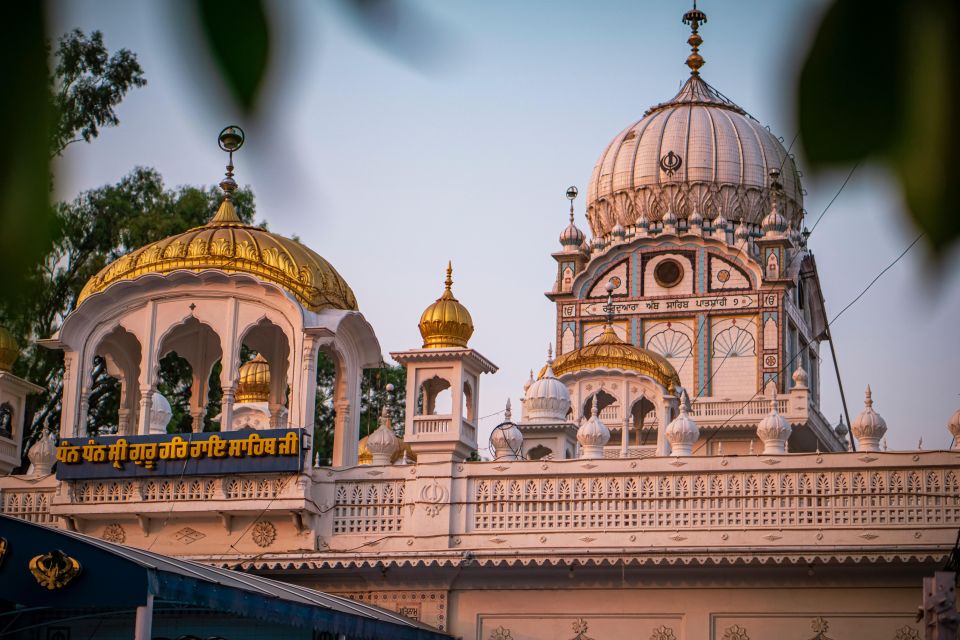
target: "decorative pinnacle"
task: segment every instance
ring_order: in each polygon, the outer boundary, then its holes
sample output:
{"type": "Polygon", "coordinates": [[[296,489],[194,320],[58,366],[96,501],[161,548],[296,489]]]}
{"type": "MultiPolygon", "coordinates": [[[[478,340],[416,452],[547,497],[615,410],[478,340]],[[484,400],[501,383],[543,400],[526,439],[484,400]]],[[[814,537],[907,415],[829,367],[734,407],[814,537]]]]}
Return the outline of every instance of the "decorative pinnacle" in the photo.
{"type": "Polygon", "coordinates": [[[578,194],[578,190],[576,186],[570,186],[566,192],[566,196],[570,202],[570,222],[573,223],[574,221],[574,200],[578,194]]]}
{"type": "Polygon", "coordinates": [[[873,406],[872,396],[872,392],[869,383],[866,388],[865,395],[865,400],[864,405],[869,408],[873,406]]]}
{"type": "Polygon", "coordinates": [[[504,414],[504,422],[510,422],[512,418],[511,405],[511,401],[509,397],[506,402],[504,414]]]}
{"type": "Polygon", "coordinates": [[[687,66],[691,69],[691,75],[699,75],[699,70],[705,63],[704,59],[699,53],[699,47],[703,41],[698,32],[699,26],[707,22],[707,15],[696,7],[696,0],[694,0],[693,8],[683,15],[682,22],[691,26],[691,34],[687,41],[691,48],[691,52],[686,61],[687,66]]]}
{"type": "Polygon", "coordinates": [[[616,289],[612,279],[607,282],[605,287],[608,293],[606,310],[607,322],[608,327],[612,327],[613,323],[614,310],[612,298],[613,291],[616,289]]]}
{"type": "Polygon", "coordinates": [[[453,299],[452,289],[451,288],[453,283],[452,276],[452,261],[448,261],[448,265],[446,270],[445,289],[442,298],[453,299]]]}
{"type": "Polygon", "coordinates": [[[548,365],[552,364],[553,360],[553,350],[552,343],[548,343],[548,352],[547,363],[548,365]]]}
{"type": "Polygon", "coordinates": [[[233,178],[233,153],[242,147],[246,136],[240,126],[232,125],[224,128],[220,133],[218,137],[218,145],[224,151],[228,152],[229,156],[225,177],[219,184],[225,193],[225,197],[228,201],[232,198],[232,194],[237,188],[237,184],[233,178]]]}

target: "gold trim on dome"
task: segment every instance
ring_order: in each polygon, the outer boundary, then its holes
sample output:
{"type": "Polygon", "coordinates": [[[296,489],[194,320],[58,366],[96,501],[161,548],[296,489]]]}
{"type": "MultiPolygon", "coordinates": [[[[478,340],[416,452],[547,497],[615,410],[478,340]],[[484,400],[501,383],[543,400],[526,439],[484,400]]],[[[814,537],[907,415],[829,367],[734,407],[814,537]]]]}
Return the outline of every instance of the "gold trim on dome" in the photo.
{"type": "Polygon", "coordinates": [[[81,566],[78,561],[58,549],[45,554],[35,556],[28,562],[28,568],[40,586],[52,590],[63,588],[69,584],[81,571],[81,566]]]}
{"type": "Polygon", "coordinates": [[[258,353],[254,359],[242,365],[239,369],[238,383],[235,400],[242,403],[269,402],[270,394],[270,376],[269,363],[258,353]]]}
{"type": "Polygon", "coordinates": [[[471,315],[465,306],[460,303],[452,294],[452,263],[448,263],[445,287],[442,296],[424,310],[419,323],[419,329],[423,339],[423,348],[466,348],[469,340],[474,331],[474,327],[471,315]]]}
{"type": "MultiPolygon", "coordinates": [[[[602,334],[593,342],[583,347],[558,356],[552,363],[554,375],[558,377],[577,371],[604,368],[636,371],[655,380],[672,393],[680,386],[680,381],[677,373],[671,364],[662,356],[646,349],[636,347],[625,342],[617,336],[612,326],[608,324],[602,334]]],[[[538,377],[542,377],[546,369],[544,366],[538,377]]]]}
{"type": "Polygon", "coordinates": [[[209,223],[147,245],[123,256],[108,265],[87,282],[77,299],[77,307],[89,296],[102,291],[115,282],[132,280],[147,274],[167,274],[180,270],[196,272],[215,269],[230,273],[247,273],[278,285],[290,293],[310,311],[319,311],[326,308],[357,310],[357,303],[351,288],[327,261],[310,249],[298,242],[240,222],[232,201],[225,199],[209,223]]]}

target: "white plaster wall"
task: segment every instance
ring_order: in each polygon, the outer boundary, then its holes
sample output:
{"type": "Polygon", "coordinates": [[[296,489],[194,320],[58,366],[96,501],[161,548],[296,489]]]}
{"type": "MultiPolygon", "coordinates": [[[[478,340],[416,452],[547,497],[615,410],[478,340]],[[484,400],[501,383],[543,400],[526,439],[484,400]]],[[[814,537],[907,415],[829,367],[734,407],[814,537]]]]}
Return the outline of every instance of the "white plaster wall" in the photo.
{"type": "Polygon", "coordinates": [[[644,335],[646,342],[645,347],[665,357],[678,373],[683,387],[691,394],[695,393],[694,381],[696,372],[698,368],[696,348],[696,333],[692,319],[682,320],[667,320],[647,321],[644,325],[644,335]]]}
{"type": "Polygon", "coordinates": [[[692,262],[687,255],[676,253],[664,253],[654,257],[645,263],[643,277],[643,288],[644,296],[668,296],[689,295],[694,293],[694,270],[692,262]],[[657,284],[654,274],[654,270],[659,263],[667,259],[674,259],[683,266],[683,276],[680,282],[675,286],[668,288],[663,287],[657,284]]]}
{"type": "Polygon", "coordinates": [[[758,390],[758,350],[756,316],[740,316],[727,318],[718,318],[711,320],[708,346],[711,356],[711,396],[717,398],[738,398],[751,396],[758,390]]]}

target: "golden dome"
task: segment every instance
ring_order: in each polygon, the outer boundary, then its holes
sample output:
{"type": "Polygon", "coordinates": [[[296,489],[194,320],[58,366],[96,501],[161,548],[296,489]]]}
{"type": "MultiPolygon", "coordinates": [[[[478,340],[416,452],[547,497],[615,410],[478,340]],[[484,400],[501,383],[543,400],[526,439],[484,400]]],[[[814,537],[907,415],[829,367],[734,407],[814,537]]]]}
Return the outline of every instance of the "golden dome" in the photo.
{"type": "MultiPolygon", "coordinates": [[[[400,459],[406,454],[406,459],[411,462],[417,462],[417,456],[410,447],[410,445],[403,442],[402,438],[398,438],[399,445],[395,453],[391,456],[390,463],[394,463],[400,459]]],[[[358,465],[371,465],[374,457],[367,446],[369,435],[359,439],[358,452],[358,465]]]]}
{"type": "MultiPolygon", "coordinates": [[[[601,336],[588,345],[558,356],[552,363],[553,372],[557,377],[577,371],[601,368],[620,369],[636,371],[657,381],[672,393],[680,384],[678,374],[669,362],[663,357],[646,349],[636,347],[626,343],[617,336],[609,323],[601,336]]],[[[541,378],[545,369],[540,372],[541,378]]]]}
{"type": "Polygon", "coordinates": [[[357,310],[357,302],[349,286],[328,262],[310,249],[298,242],[243,223],[237,215],[228,193],[212,220],[207,224],[150,244],[125,255],[110,263],[88,281],[78,297],[77,306],[89,296],[102,291],[115,282],[133,280],[146,274],[167,274],[180,270],[198,272],[215,269],[231,273],[247,273],[281,286],[312,312],[328,308],[357,310]]]}
{"type": "Polygon", "coordinates": [[[19,347],[13,335],[5,328],[0,325],[0,371],[7,371],[11,370],[19,355],[19,347]]]}
{"type": "Polygon", "coordinates": [[[474,330],[474,326],[469,311],[453,295],[451,290],[452,282],[452,264],[448,263],[444,292],[435,302],[426,308],[421,317],[419,324],[419,329],[424,341],[423,348],[465,348],[474,330]]]}
{"type": "Polygon", "coordinates": [[[259,353],[254,359],[242,365],[239,369],[239,376],[236,393],[236,401],[249,403],[256,402],[268,402],[270,394],[270,377],[269,364],[259,353]]]}

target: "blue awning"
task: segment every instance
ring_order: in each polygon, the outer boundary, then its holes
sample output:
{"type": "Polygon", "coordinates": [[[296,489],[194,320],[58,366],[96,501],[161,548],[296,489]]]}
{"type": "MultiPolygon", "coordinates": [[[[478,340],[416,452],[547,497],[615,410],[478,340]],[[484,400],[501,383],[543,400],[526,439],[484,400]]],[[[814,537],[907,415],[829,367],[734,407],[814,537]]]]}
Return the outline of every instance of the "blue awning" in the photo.
{"type": "Polygon", "coordinates": [[[273,623],[322,631],[351,638],[388,638],[400,640],[450,640],[451,636],[428,626],[383,609],[307,588],[262,577],[174,558],[0,515],[0,537],[6,541],[6,550],[0,558],[0,599],[29,607],[75,608],[137,607],[146,605],[150,594],[157,600],[174,602],[273,623]],[[58,550],[80,563],[81,571],[63,588],[51,589],[41,586],[30,571],[30,559],[58,550]]]}

